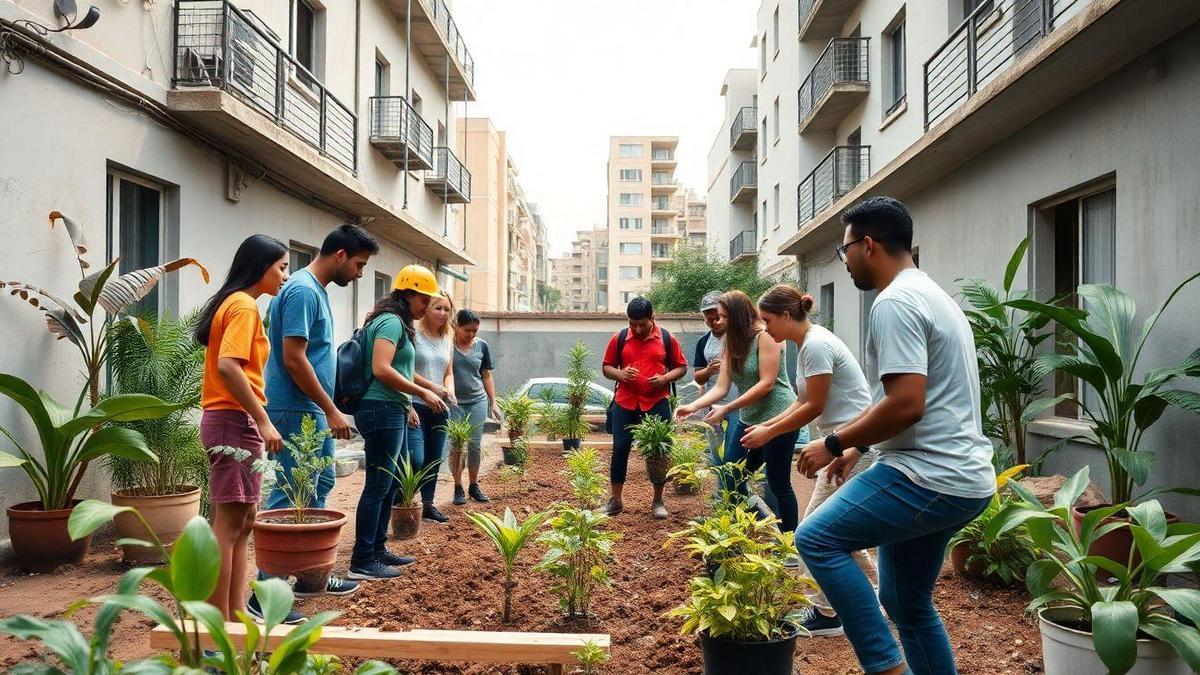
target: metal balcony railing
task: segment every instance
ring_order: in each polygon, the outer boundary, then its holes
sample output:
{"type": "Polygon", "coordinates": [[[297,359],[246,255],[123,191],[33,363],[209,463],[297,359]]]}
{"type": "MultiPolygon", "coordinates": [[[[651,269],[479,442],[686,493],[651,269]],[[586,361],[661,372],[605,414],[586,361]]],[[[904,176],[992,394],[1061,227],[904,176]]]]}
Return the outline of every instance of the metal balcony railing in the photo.
{"type": "Polygon", "coordinates": [[[464,68],[467,81],[473,84],[474,74],[474,64],[472,56],[466,47],[456,24],[444,0],[433,0],[434,22],[445,36],[452,52],[464,68]]]}
{"type": "Polygon", "coordinates": [[[653,197],[651,203],[651,209],[659,211],[666,210],[670,210],[670,205],[669,200],[665,197],[653,197]]]}
{"type": "Polygon", "coordinates": [[[666,149],[655,149],[652,153],[652,161],[673,161],[674,159],[673,152],[666,149]]]}
{"type": "Polygon", "coordinates": [[[674,177],[667,174],[652,174],[652,185],[659,186],[672,186],[677,184],[674,177]]]}
{"type": "Polygon", "coordinates": [[[402,168],[410,170],[427,170],[433,168],[433,155],[434,139],[432,129],[415,110],[405,97],[398,96],[370,97],[369,102],[370,141],[382,154],[402,168]]]}
{"type": "Polygon", "coordinates": [[[651,235],[669,235],[674,233],[673,228],[669,225],[652,225],[651,230],[651,235]]]}
{"type": "Polygon", "coordinates": [[[798,187],[798,223],[805,223],[854,188],[870,175],[870,146],[837,146],[830,151],[805,178],[798,187]]]}
{"type": "Polygon", "coordinates": [[[757,182],[757,166],[756,161],[742,161],[730,179],[730,201],[737,201],[750,192],[756,190],[757,182]]]}
{"type": "Polygon", "coordinates": [[[955,30],[946,41],[923,65],[924,103],[924,125],[927,129],[951,113],[1057,26],[1066,12],[1091,0],[990,0],[980,4],[955,30]]]}
{"type": "Polygon", "coordinates": [[[471,199],[471,173],[462,164],[450,149],[443,146],[433,148],[433,169],[425,172],[424,179],[426,186],[440,196],[445,203],[468,203],[471,199]]]}
{"type": "Polygon", "coordinates": [[[834,85],[851,83],[869,85],[869,38],[858,37],[854,38],[833,38],[818,58],[799,90],[798,98],[799,122],[803,123],[834,85]]]}
{"type": "Polygon", "coordinates": [[[730,149],[750,149],[754,148],[757,135],[757,109],[754,105],[741,108],[734,117],[730,129],[730,149]]]}
{"type": "Polygon", "coordinates": [[[338,99],[266,31],[257,20],[225,0],[180,0],[175,4],[173,84],[177,86],[211,86],[220,88],[238,97],[317,150],[352,171],[357,169],[357,119],[352,110],[338,99]]]}
{"type": "Polygon", "coordinates": [[[729,245],[729,259],[734,260],[744,255],[753,254],[757,252],[757,229],[748,229],[741,232],[732,239],[729,245]]]}

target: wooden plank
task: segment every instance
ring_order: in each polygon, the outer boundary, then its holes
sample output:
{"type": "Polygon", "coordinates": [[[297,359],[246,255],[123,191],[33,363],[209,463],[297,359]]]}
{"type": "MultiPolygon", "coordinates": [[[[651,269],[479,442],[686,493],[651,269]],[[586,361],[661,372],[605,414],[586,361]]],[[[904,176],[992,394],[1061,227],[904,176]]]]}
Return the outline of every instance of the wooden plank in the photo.
{"type": "MultiPolygon", "coordinates": [[[[610,646],[610,635],[604,634],[539,633],[523,632],[429,630],[422,629],[394,632],[370,628],[325,626],[315,652],[334,655],[381,659],[457,661],[499,663],[568,664],[577,661],[569,652],[580,650],[589,640],[607,650],[610,646]]],[[[168,650],[176,648],[178,644],[169,629],[158,626],[152,629],[150,643],[152,648],[168,650]]],[[[293,627],[279,625],[269,636],[268,651],[275,648],[293,627]]],[[[239,623],[226,623],[226,629],[237,645],[245,637],[245,626],[239,623]]],[[[201,627],[200,640],[203,647],[213,648],[213,641],[201,627]]]]}

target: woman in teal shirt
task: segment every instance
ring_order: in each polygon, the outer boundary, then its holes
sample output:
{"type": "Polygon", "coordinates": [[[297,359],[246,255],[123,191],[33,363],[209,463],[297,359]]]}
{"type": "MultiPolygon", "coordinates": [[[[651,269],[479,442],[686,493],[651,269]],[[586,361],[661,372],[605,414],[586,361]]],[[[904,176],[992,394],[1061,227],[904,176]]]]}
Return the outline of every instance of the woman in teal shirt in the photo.
{"type": "Polygon", "coordinates": [[[418,397],[434,412],[444,412],[445,404],[436,393],[417,384],[414,378],[414,322],[424,316],[433,297],[440,294],[436,278],[430,270],[418,265],[409,265],[401,270],[390,293],[379,300],[367,318],[364,362],[370,384],[354,413],[356,427],[364,439],[367,478],[357,507],[355,541],[348,578],[360,580],[391,579],[401,575],[397,567],[412,563],[415,559],[390,552],[385,545],[391,509],[398,486],[392,474],[397,470],[399,458],[404,454],[412,397],[418,397]]]}

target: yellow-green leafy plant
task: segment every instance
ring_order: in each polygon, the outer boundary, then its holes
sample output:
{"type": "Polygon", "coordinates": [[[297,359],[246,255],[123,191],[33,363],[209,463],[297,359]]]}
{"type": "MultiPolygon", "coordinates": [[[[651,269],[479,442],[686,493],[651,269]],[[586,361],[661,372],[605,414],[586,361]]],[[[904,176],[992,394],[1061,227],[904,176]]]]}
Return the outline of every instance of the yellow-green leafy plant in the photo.
{"type": "Polygon", "coordinates": [[[574,497],[581,508],[589,509],[598,506],[605,493],[605,477],[601,474],[598,453],[594,447],[583,447],[578,450],[573,451],[566,456],[567,469],[565,473],[569,480],[574,497]]]}
{"type": "Polygon", "coordinates": [[[535,569],[551,575],[554,579],[551,589],[560,596],[560,606],[570,620],[588,618],[592,592],[597,585],[610,586],[611,580],[606,565],[613,560],[613,545],[621,535],[604,530],[608,517],[596,511],[565,506],[549,521],[550,529],[537,540],[548,549],[535,569]]]}
{"type": "Polygon", "coordinates": [[[580,675],[599,675],[601,666],[611,661],[611,655],[608,649],[598,644],[595,640],[589,639],[584,642],[584,646],[578,650],[570,652],[571,656],[575,657],[580,667],[576,672],[580,675]]]}
{"type": "Polygon", "coordinates": [[[497,404],[504,418],[504,422],[507,426],[510,439],[514,441],[525,434],[535,409],[535,401],[527,395],[515,393],[497,398],[497,404]]]}
{"type": "Polygon", "coordinates": [[[510,509],[506,507],[503,519],[487,512],[469,512],[467,516],[484,535],[488,537],[500,554],[505,568],[504,595],[502,621],[506,624],[511,623],[512,603],[512,595],[517,583],[514,578],[514,570],[518,554],[542,524],[550,516],[549,512],[537,512],[529,515],[523,523],[518,521],[510,509]]]}
{"type": "Polygon", "coordinates": [[[467,417],[457,420],[448,420],[441,428],[446,433],[448,447],[461,458],[465,456],[476,429],[475,425],[467,417]]]}
{"type": "Polygon", "coordinates": [[[707,439],[702,435],[689,432],[676,435],[670,451],[671,461],[671,467],[667,474],[668,479],[673,480],[679,492],[687,494],[697,494],[703,485],[703,476],[701,472],[707,465],[707,439]]]}

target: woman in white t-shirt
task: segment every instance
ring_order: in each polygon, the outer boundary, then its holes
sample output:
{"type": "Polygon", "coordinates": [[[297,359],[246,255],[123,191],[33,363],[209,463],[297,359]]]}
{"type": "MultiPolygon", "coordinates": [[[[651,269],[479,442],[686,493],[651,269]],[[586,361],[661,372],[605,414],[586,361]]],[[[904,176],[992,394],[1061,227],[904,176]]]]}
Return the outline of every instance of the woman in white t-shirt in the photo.
{"type": "MultiPolygon", "coordinates": [[[[786,410],[764,423],[749,428],[741,440],[742,445],[748,448],[758,447],[779,435],[812,424],[820,437],[830,434],[859,416],[870,405],[871,395],[863,371],[845,343],[824,327],[813,323],[808,317],[814,308],[813,297],[781,283],[772,288],[759,299],[758,308],[768,334],[778,342],[789,340],[798,344],[797,375],[797,401],[786,410]]],[[[823,504],[845,481],[869,467],[875,460],[876,452],[861,448],[861,458],[843,475],[831,475],[828,466],[818,472],[812,495],[804,514],[805,518],[823,504]]],[[[815,610],[803,621],[811,636],[843,634],[841,623],[822,592],[812,597],[815,610]]],[[[876,569],[868,553],[860,550],[853,557],[875,587],[879,584],[876,569]]]]}

